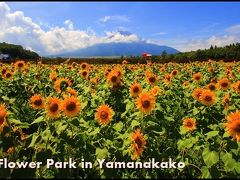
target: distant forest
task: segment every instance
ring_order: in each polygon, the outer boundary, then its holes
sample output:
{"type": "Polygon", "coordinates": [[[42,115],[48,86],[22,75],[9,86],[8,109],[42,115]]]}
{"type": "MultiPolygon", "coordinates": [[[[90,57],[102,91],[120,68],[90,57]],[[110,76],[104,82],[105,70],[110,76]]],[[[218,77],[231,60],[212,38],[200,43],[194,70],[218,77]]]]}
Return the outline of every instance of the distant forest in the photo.
{"type": "Polygon", "coordinates": [[[12,59],[24,59],[28,60],[37,59],[40,57],[37,53],[29,50],[24,49],[21,45],[7,44],[9,43],[2,42],[4,43],[0,43],[0,54],[8,54],[10,55],[12,59]]]}
{"type": "Polygon", "coordinates": [[[200,50],[188,52],[182,52],[175,54],[168,54],[165,52],[164,52],[159,56],[152,57],[153,61],[159,62],[159,61],[163,62],[167,62],[171,61],[176,62],[200,61],[204,61],[210,59],[216,60],[233,61],[239,61],[240,59],[240,43],[234,43],[223,47],[212,46],[208,49],[200,50]]]}

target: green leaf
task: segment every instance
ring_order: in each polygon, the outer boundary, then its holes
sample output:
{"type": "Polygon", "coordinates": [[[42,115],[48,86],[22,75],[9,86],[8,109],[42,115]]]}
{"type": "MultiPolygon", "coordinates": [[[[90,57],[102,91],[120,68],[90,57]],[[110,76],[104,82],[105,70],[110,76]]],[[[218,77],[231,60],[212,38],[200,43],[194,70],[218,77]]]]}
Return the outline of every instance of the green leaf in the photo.
{"type": "Polygon", "coordinates": [[[100,132],[100,128],[95,128],[95,130],[87,134],[88,135],[93,136],[99,133],[100,132]]]}
{"type": "Polygon", "coordinates": [[[11,119],[8,120],[10,124],[13,123],[17,125],[22,128],[28,128],[29,126],[30,125],[26,122],[22,122],[19,120],[11,118],[11,119]]]}
{"type": "Polygon", "coordinates": [[[211,178],[211,175],[207,166],[203,166],[201,169],[202,174],[201,178],[211,178]]]}
{"type": "Polygon", "coordinates": [[[121,121],[117,123],[112,127],[117,131],[121,131],[123,127],[124,126],[122,122],[121,121]]]}
{"type": "Polygon", "coordinates": [[[211,131],[207,133],[206,134],[208,140],[210,138],[216,136],[219,134],[219,131],[211,131]]]}
{"type": "Polygon", "coordinates": [[[193,109],[193,115],[195,115],[199,113],[199,111],[195,106],[193,109]]]}
{"type": "Polygon", "coordinates": [[[169,121],[175,121],[173,117],[171,116],[164,116],[164,120],[165,119],[169,121]]]}
{"type": "Polygon", "coordinates": [[[34,147],[37,141],[38,142],[41,138],[41,136],[37,135],[38,134],[33,134],[32,137],[30,145],[27,147],[34,147]]]}
{"type": "Polygon", "coordinates": [[[227,171],[232,171],[234,169],[236,162],[232,157],[232,154],[228,153],[221,153],[221,158],[224,163],[224,169],[227,171]]]}
{"type": "Polygon", "coordinates": [[[219,161],[219,154],[215,151],[210,151],[209,148],[205,148],[202,154],[203,159],[205,163],[208,167],[210,167],[215,164],[219,161]]]}
{"type": "Polygon", "coordinates": [[[105,159],[108,155],[108,150],[105,148],[101,149],[103,148],[96,148],[96,154],[95,152],[97,159],[105,159]]]}
{"type": "Polygon", "coordinates": [[[41,116],[39,117],[32,122],[31,124],[33,124],[43,122],[45,121],[43,116],[41,116]]]}
{"type": "Polygon", "coordinates": [[[139,126],[140,124],[138,121],[134,120],[133,120],[131,124],[131,127],[134,128],[135,126],[139,126]]]}

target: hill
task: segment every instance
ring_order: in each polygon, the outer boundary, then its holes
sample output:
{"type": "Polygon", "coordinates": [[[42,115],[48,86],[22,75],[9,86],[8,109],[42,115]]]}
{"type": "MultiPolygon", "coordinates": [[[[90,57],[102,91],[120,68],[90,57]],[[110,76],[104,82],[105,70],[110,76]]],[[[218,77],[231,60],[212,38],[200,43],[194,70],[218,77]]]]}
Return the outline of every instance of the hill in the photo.
{"type": "Polygon", "coordinates": [[[145,42],[120,42],[116,43],[102,43],[98,44],[71,52],[54,55],[56,57],[85,57],[106,56],[140,56],[142,53],[147,52],[153,55],[161,55],[164,50],[168,54],[175,54],[179,52],[179,51],[173,48],[166,46],[162,46],[154,44],[150,44],[145,42]]]}
{"type": "Polygon", "coordinates": [[[22,59],[38,59],[40,56],[35,52],[28,50],[24,49],[21,45],[16,45],[3,42],[4,43],[0,43],[0,55],[1,53],[5,54],[9,54],[13,59],[17,58],[22,59]]]}

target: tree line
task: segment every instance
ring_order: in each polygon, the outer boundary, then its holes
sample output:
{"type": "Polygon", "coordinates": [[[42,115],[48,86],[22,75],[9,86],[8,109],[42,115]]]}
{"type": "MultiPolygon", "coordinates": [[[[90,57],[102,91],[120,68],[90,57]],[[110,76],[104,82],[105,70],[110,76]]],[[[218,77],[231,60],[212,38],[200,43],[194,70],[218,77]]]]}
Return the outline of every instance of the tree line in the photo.
{"type": "Polygon", "coordinates": [[[199,50],[187,52],[182,52],[175,54],[167,54],[164,50],[160,56],[153,56],[152,59],[155,62],[168,62],[170,61],[175,62],[179,62],[198,61],[205,61],[209,59],[217,60],[232,61],[239,61],[240,57],[240,43],[234,43],[223,47],[211,46],[209,49],[199,50]]]}
{"type": "Polygon", "coordinates": [[[27,59],[25,60],[38,59],[40,57],[37,53],[30,50],[28,50],[24,49],[21,45],[16,45],[3,42],[4,43],[0,43],[0,54],[9,54],[12,59],[27,59]]]}

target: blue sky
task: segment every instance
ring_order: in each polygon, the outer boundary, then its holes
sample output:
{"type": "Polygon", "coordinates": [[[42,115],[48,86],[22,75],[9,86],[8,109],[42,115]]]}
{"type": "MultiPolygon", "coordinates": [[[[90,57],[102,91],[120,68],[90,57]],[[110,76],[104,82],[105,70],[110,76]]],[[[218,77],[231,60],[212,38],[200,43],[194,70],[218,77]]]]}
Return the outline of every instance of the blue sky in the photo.
{"type": "Polygon", "coordinates": [[[86,47],[97,43],[119,41],[125,41],[127,42],[144,40],[149,43],[153,43],[170,46],[182,51],[187,51],[207,48],[211,45],[223,46],[231,43],[240,41],[240,2],[9,2],[0,4],[0,19],[5,18],[5,22],[10,22],[4,24],[8,32],[0,34],[0,41],[22,43],[27,48],[32,49],[42,54],[48,54],[73,50],[86,47]],[[119,33],[119,30],[131,32],[131,35],[119,33]],[[18,37],[13,39],[13,35],[18,37]]]}

